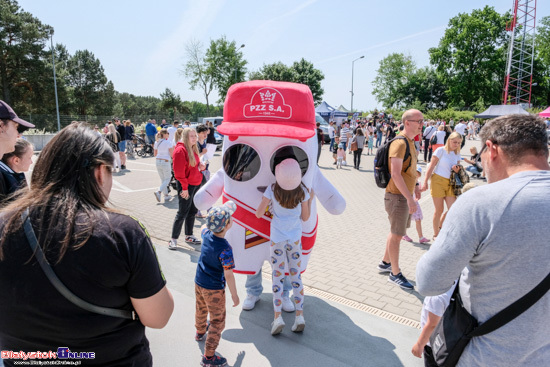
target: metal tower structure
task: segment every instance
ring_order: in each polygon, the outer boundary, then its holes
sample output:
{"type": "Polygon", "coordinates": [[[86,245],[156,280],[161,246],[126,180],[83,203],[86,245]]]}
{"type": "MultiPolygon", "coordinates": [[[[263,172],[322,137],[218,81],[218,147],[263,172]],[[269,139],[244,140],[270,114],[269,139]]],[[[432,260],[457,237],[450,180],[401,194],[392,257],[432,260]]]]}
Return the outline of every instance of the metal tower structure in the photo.
{"type": "Polygon", "coordinates": [[[536,0],[514,0],[513,16],[512,20],[508,22],[506,30],[511,33],[510,42],[507,60],[507,65],[505,83],[503,95],[503,104],[525,104],[530,105],[531,99],[533,67],[535,52],[536,8],[536,0]]]}

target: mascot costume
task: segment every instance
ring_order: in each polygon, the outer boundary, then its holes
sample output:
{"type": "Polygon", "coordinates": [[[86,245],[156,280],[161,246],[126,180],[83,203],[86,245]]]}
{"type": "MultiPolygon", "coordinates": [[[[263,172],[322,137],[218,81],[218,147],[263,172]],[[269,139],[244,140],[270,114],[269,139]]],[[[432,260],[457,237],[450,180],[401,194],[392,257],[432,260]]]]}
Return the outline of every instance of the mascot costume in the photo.
{"type": "MultiPolygon", "coordinates": [[[[223,158],[222,168],[195,194],[194,203],[199,210],[207,210],[223,195],[223,202],[231,200],[236,204],[237,208],[233,216],[234,223],[225,237],[232,247],[235,261],[235,272],[245,274],[256,274],[270,257],[270,214],[268,210],[260,219],[255,214],[267,186],[275,183],[275,166],[287,158],[293,158],[300,164],[303,184],[308,188],[313,188],[317,198],[330,214],[340,214],[344,211],[346,204],[344,199],[335,188],[323,175],[316,163],[318,148],[314,104],[311,91],[307,85],[293,83],[268,81],[261,80],[235,84],[228,91],[224,107],[224,120],[217,130],[224,138],[222,154],[223,158]]],[[[302,224],[302,248],[303,256],[301,272],[305,271],[310,254],[315,242],[318,223],[316,199],[312,202],[310,219],[302,224]]]]}

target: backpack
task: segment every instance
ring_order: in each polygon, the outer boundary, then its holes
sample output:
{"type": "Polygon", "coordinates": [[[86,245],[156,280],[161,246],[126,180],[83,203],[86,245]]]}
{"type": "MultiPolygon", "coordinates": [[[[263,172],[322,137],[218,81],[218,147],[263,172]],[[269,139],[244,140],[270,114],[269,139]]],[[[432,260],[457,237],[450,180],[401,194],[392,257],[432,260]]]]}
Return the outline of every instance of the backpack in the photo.
{"type": "MultiPolygon", "coordinates": [[[[382,188],[386,188],[390,180],[391,176],[389,165],[389,149],[392,142],[398,139],[407,139],[403,136],[397,136],[378,149],[374,161],[374,174],[376,183],[378,187],[382,188]]],[[[406,144],[406,149],[403,161],[404,163],[410,156],[410,148],[408,142],[406,144]]],[[[412,160],[411,158],[407,167],[405,170],[406,171],[410,168],[412,160]]]]}
{"type": "Polygon", "coordinates": [[[433,135],[430,140],[430,145],[436,145],[438,140],[437,135],[437,130],[433,135]]]}

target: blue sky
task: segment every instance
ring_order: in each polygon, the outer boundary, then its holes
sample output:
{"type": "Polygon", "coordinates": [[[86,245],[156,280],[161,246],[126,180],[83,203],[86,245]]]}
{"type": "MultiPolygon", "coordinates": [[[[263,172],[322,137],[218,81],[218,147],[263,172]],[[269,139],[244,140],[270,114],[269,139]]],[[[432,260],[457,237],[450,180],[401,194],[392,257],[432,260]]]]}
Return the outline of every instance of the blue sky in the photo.
{"type": "MultiPolygon", "coordinates": [[[[152,1],[134,0],[86,1],[64,0],[47,1],[39,0],[19,0],[19,5],[55,29],[54,42],[64,44],[72,55],[77,50],[89,49],[100,60],[109,79],[113,81],[116,90],[141,95],[158,96],[167,87],[179,94],[183,100],[194,100],[205,102],[200,90],[192,91],[181,71],[186,60],[185,45],[191,40],[199,40],[207,47],[211,39],[217,39],[223,35],[239,44],[246,44],[242,51],[249,70],[256,70],[267,64],[280,61],[288,65],[304,57],[324,73],[324,99],[335,107],[341,104],[350,109],[351,102],[351,68],[353,60],[364,54],[365,58],[355,62],[354,75],[354,108],[362,110],[372,109],[378,105],[372,93],[372,85],[380,60],[392,52],[401,52],[411,56],[418,66],[429,65],[428,48],[437,46],[451,17],[488,5],[503,13],[514,5],[512,0],[494,0],[482,2],[473,0],[388,0],[384,1],[356,0],[280,0],[276,1],[232,0],[160,0],[152,1]]],[[[550,14],[550,1],[537,1],[537,20],[550,14]]]]}

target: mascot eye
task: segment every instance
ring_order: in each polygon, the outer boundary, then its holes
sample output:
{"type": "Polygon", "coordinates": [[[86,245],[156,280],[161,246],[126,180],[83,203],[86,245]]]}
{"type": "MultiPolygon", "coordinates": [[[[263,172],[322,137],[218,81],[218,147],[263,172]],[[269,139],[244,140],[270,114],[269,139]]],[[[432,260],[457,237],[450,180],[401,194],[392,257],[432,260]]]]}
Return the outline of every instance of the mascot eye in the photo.
{"type": "Polygon", "coordinates": [[[260,157],[256,151],[251,146],[243,144],[235,144],[226,150],[223,157],[223,167],[227,176],[236,181],[243,182],[250,180],[256,176],[260,170],[261,166],[261,162],[260,157]]]}
{"type": "Polygon", "coordinates": [[[302,177],[306,174],[309,164],[308,157],[305,151],[300,148],[296,146],[286,146],[277,150],[273,155],[270,162],[270,167],[274,176],[275,174],[275,168],[279,163],[288,158],[292,158],[296,160],[299,164],[302,172],[302,177]]]}

